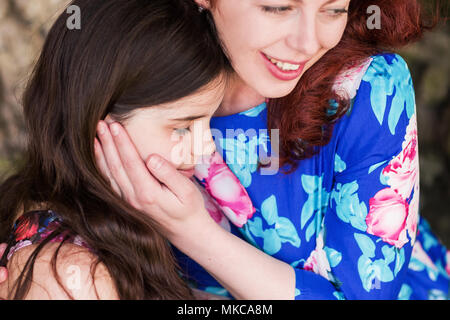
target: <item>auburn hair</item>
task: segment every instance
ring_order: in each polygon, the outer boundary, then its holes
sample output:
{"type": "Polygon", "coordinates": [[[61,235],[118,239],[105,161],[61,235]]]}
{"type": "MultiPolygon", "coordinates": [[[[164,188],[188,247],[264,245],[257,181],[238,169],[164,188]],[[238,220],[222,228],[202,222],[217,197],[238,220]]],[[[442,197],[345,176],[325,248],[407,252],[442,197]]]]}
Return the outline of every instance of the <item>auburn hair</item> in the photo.
{"type": "Polygon", "coordinates": [[[373,55],[398,49],[421,39],[425,32],[434,29],[441,19],[440,14],[441,6],[439,2],[422,2],[418,0],[352,0],[349,7],[348,22],[342,38],[339,44],[328,52],[309,69],[305,72],[294,90],[287,96],[268,100],[268,129],[279,129],[280,141],[280,167],[286,173],[291,173],[297,168],[300,160],[310,157],[318,152],[320,146],[328,144],[332,136],[334,123],[346,113],[350,105],[350,101],[336,94],[332,89],[335,78],[342,71],[349,67],[362,62],[369,57],[373,55]],[[369,15],[367,11],[368,7],[376,4],[380,9],[381,29],[369,29],[367,22],[369,15]],[[329,116],[330,101],[335,101],[339,104],[335,115],[329,116]],[[433,10],[429,10],[432,5],[433,10]]]}

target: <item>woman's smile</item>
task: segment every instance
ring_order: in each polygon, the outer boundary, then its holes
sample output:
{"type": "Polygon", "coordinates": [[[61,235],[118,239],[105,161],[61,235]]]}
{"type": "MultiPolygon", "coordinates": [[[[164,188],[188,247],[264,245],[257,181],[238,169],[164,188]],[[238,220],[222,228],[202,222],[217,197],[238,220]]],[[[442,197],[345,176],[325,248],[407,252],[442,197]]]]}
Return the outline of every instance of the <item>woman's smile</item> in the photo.
{"type": "Polygon", "coordinates": [[[304,67],[308,61],[298,63],[279,60],[271,57],[264,53],[261,53],[261,55],[267,68],[273,76],[280,80],[287,81],[293,80],[297,78],[303,73],[304,67]]]}

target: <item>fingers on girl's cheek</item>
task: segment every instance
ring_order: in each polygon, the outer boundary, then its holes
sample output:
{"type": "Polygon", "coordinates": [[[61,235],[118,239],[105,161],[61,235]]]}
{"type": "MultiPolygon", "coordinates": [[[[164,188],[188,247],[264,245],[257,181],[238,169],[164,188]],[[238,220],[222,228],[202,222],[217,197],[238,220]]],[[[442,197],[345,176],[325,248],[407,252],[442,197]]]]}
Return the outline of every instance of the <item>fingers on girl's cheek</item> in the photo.
{"type": "Polygon", "coordinates": [[[100,158],[101,149],[100,149],[101,147],[99,142],[97,138],[95,138],[94,141],[94,150],[96,158],[100,158]]]}
{"type": "Polygon", "coordinates": [[[106,124],[102,121],[100,121],[97,126],[97,133],[101,140],[102,139],[102,135],[103,137],[105,133],[107,128],[106,124]]]}

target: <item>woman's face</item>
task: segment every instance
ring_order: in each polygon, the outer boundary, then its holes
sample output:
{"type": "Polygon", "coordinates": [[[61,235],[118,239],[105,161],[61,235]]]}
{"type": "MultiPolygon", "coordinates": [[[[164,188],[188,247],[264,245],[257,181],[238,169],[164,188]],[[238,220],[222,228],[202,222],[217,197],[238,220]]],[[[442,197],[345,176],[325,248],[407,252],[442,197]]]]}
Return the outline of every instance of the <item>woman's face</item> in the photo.
{"type": "Polygon", "coordinates": [[[264,97],[273,98],[285,96],[293,90],[304,72],[316,62],[328,51],[337,45],[342,37],[347,23],[347,10],[351,0],[212,0],[196,0],[198,4],[210,10],[213,16],[222,42],[236,72],[243,81],[264,97]]]}
{"type": "MultiPolygon", "coordinates": [[[[212,154],[215,150],[215,144],[212,137],[209,123],[212,116],[222,101],[225,88],[225,81],[217,79],[210,84],[196,93],[173,102],[135,110],[129,118],[122,123],[142,158],[145,162],[150,155],[156,153],[168,160],[185,176],[192,177],[194,173],[194,167],[202,156],[212,154]]],[[[114,120],[108,116],[105,120],[110,123],[114,120]]]]}

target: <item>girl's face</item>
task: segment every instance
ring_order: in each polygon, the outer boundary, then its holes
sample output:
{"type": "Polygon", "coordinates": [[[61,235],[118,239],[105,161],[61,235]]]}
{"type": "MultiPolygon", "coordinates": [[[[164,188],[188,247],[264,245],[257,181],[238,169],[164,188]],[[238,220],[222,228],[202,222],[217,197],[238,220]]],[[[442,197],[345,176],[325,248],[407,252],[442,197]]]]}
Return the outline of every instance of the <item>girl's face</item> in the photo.
{"type": "Polygon", "coordinates": [[[235,71],[244,82],[264,97],[273,98],[285,96],[293,90],[304,72],[323,56],[328,51],[337,45],[342,37],[347,23],[347,10],[351,0],[214,0],[211,5],[210,0],[196,0],[198,4],[209,9],[213,16],[222,42],[235,71]]]}
{"type": "MultiPolygon", "coordinates": [[[[215,150],[215,144],[212,137],[209,123],[212,116],[222,101],[225,88],[225,81],[217,79],[198,92],[173,102],[135,110],[129,118],[122,123],[142,158],[145,162],[150,155],[156,153],[168,160],[185,176],[192,177],[194,173],[194,167],[203,155],[211,155],[215,150]]],[[[105,121],[110,122],[113,121],[109,116],[105,121]]]]}

